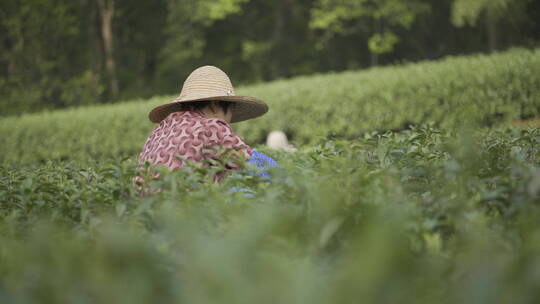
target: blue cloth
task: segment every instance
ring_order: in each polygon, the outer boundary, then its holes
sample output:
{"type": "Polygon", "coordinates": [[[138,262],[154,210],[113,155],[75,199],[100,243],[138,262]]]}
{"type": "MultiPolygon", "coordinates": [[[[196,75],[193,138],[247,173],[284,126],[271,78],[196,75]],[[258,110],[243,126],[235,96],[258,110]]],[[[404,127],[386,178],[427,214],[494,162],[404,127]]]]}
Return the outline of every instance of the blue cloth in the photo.
{"type": "MultiPolygon", "coordinates": [[[[258,175],[265,178],[269,178],[271,176],[270,175],[266,170],[273,168],[279,167],[279,165],[275,160],[268,156],[255,150],[252,151],[251,157],[248,161],[248,163],[252,165],[253,167],[257,169],[257,171],[258,175]]],[[[251,172],[247,171],[251,175],[256,175],[251,172]]]]}
{"type": "MultiPolygon", "coordinates": [[[[252,151],[251,158],[246,162],[250,164],[252,168],[256,169],[256,173],[251,170],[247,170],[247,174],[253,176],[257,174],[265,179],[266,182],[271,182],[270,178],[270,174],[266,170],[272,168],[279,167],[279,165],[275,160],[268,156],[262,153],[258,152],[254,150],[252,151]]],[[[239,192],[243,193],[245,197],[253,197],[256,193],[251,189],[234,186],[229,188],[230,191],[235,192],[239,192]]]]}

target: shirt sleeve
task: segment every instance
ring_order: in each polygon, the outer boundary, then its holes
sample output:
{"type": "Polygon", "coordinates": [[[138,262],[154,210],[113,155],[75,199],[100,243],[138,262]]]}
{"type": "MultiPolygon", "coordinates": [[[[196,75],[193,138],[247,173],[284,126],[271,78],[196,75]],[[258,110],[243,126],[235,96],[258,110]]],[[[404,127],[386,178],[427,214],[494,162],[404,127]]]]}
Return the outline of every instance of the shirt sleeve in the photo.
{"type": "Polygon", "coordinates": [[[251,164],[256,171],[256,172],[249,170],[247,174],[254,175],[258,175],[266,179],[267,182],[271,182],[270,175],[267,171],[268,169],[275,168],[279,167],[279,164],[272,158],[253,149],[251,157],[248,161],[248,164],[251,164]]]}

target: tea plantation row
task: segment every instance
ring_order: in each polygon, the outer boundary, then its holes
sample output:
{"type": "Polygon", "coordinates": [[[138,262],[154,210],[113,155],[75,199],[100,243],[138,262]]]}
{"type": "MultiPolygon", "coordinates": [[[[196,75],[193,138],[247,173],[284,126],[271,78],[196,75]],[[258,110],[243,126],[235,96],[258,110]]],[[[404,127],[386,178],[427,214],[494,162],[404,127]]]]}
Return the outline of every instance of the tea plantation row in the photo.
{"type": "MultiPolygon", "coordinates": [[[[433,121],[437,126],[448,128],[465,125],[480,126],[489,126],[539,115],[540,108],[540,50],[515,49],[510,51],[488,56],[483,55],[464,57],[447,58],[439,61],[371,69],[366,71],[350,72],[302,77],[246,87],[237,90],[239,94],[259,97],[269,104],[270,112],[262,118],[239,124],[235,129],[249,144],[262,143],[268,131],[277,129],[286,131],[297,144],[313,143],[322,138],[355,138],[367,132],[403,129],[409,125],[433,121]]],[[[83,107],[72,109],[0,119],[0,137],[2,141],[0,164],[24,164],[57,160],[103,160],[121,156],[132,157],[139,152],[152,126],[146,115],[153,106],[170,101],[174,96],[169,96],[110,105],[83,107]]],[[[183,79],[178,79],[179,87],[183,79]]]]}
{"type": "Polygon", "coordinates": [[[323,141],[294,153],[266,151],[280,162],[282,167],[273,171],[271,184],[237,171],[218,186],[205,177],[208,172],[188,169],[165,174],[151,187],[160,187],[164,192],[141,198],[131,182],[135,172],[134,159],[95,163],[53,162],[37,166],[0,167],[0,303],[350,303],[537,303],[540,299],[540,135],[539,129],[468,132],[441,131],[427,125],[400,133],[371,134],[353,141],[337,140],[323,141]],[[234,192],[232,187],[249,188],[252,192],[234,192]]]}

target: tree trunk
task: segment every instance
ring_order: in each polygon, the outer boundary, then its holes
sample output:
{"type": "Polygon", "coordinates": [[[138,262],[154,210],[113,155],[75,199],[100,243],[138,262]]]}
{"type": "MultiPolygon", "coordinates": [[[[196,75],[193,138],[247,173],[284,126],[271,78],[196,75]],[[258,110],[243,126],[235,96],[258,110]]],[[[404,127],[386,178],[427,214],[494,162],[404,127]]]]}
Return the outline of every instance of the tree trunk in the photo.
{"type": "Polygon", "coordinates": [[[495,52],[497,48],[497,34],[496,19],[494,15],[493,17],[493,13],[488,12],[487,16],[486,17],[486,25],[488,40],[488,51],[491,53],[495,52]]]}
{"type": "Polygon", "coordinates": [[[378,54],[374,52],[370,52],[370,66],[372,66],[373,67],[378,65],[379,63],[379,56],[378,54]]]}
{"type": "Polygon", "coordinates": [[[101,30],[102,34],[103,46],[105,58],[105,67],[107,71],[109,83],[109,87],[111,95],[114,100],[118,95],[118,84],[116,74],[116,70],[113,49],[113,40],[112,23],[114,16],[114,12],[115,8],[114,4],[114,0],[97,0],[99,11],[101,23],[101,30]]]}
{"type": "Polygon", "coordinates": [[[278,1],[274,19],[274,26],[271,40],[272,46],[272,51],[274,55],[271,58],[273,62],[270,66],[270,73],[271,78],[277,78],[282,76],[282,65],[280,62],[281,54],[282,40],[284,32],[285,24],[285,13],[286,0],[278,1]]]}

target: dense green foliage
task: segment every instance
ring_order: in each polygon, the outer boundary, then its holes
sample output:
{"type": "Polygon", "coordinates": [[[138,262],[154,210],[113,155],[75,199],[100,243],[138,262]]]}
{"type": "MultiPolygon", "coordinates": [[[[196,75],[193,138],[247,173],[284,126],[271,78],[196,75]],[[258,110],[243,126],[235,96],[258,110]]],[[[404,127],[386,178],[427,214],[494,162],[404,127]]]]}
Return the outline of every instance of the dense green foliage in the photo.
{"type": "Polygon", "coordinates": [[[430,6],[426,1],[418,0],[405,1],[397,0],[369,1],[371,0],[343,1],[338,1],[318,0],[312,11],[311,27],[325,30],[332,35],[342,34],[350,31],[354,31],[358,26],[357,22],[363,22],[369,27],[373,28],[367,42],[368,49],[374,56],[372,60],[373,65],[377,63],[378,59],[375,55],[391,52],[399,41],[399,37],[395,33],[394,28],[405,28],[409,29],[415,20],[417,15],[429,12],[430,6]]]}
{"type": "Polygon", "coordinates": [[[44,110],[124,100],[177,92],[181,81],[196,67],[211,64],[221,67],[238,82],[244,84],[315,73],[363,68],[371,66],[440,58],[444,56],[503,50],[513,46],[538,47],[540,27],[540,2],[530,0],[294,0],[62,0],[1,0],[0,8],[0,117],[44,110]]]}
{"type": "Polygon", "coordinates": [[[237,171],[218,186],[205,177],[204,170],[182,170],[166,174],[151,187],[161,187],[164,192],[148,197],[139,197],[131,182],[136,170],[133,159],[94,163],[52,162],[38,166],[0,168],[0,302],[8,303],[342,303],[359,301],[369,303],[538,303],[540,287],[540,131],[515,129],[473,132],[465,130],[455,133],[424,126],[399,133],[370,134],[352,141],[337,140],[323,141],[294,153],[266,151],[280,162],[281,168],[272,171],[272,183],[266,183],[237,171]],[[229,190],[233,185],[254,190],[252,197],[229,190]]]}
{"type": "MultiPolygon", "coordinates": [[[[405,129],[410,124],[418,124],[431,121],[447,129],[465,125],[478,126],[488,126],[538,115],[540,111],[540,50],[514,50],[496,55],[449,58],[440,61],[372,69],[365,71],[318,75],[240,88],[238,93],[262,98],[270,105],[270,112],[261,118],[238,124],[234,129],[250,144],[262,143],[267,133],[276,129],[286,131],[296,144],[312,143],[320,138],[355,138],[367,132],[405,129]]],[[[172,100],[172,96],[104,106],[93,106],[0,119],[0,136],[3,141],[0,156],[0,163],[14,164],[44,162],[48,160],[103,160],[115,157],[132,157],[138,154],[152,126],[146,115],[152,107],[172,100]]]]}
{"type": "MultiPolygon", "coordinates": [[[[507,122],[540,115],[540,50],[518,49],[494,55],[448,58],[440,61],[296,78],[239,88],[239,93],[259,97],[269,103],[271,111],[262,118],[239,124],[235,130],[251,144],[261,143],[269,130],[280,129],[290,134],[299,151],[290,153],[255,147],[276,159],[281,167],[270,170],[271,182],[245,171],[234,171],[218,185],[210,176],[224,169],[218,165],[210,167],[187,166],[173,173],[161,168],[161,178],[142,185],[144,193],[162,191],[143,196],[135,183],[137,154],[152,126],[146,115],[152,107],[172,99],[172,95],[111,105],[97,105],[0,119],[0,261],[0,303],[349,303],[538,303],[540,298],[540,129],[502,128],[507,122]]],[[[234,11],[242,1],[231,0],[229,9],[234,11]]]]}

